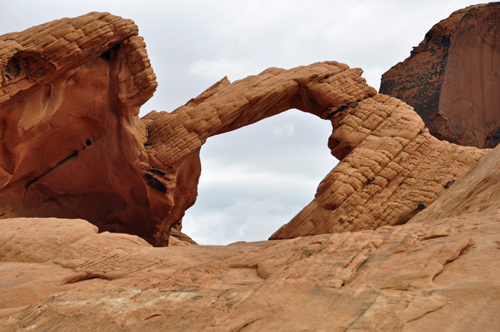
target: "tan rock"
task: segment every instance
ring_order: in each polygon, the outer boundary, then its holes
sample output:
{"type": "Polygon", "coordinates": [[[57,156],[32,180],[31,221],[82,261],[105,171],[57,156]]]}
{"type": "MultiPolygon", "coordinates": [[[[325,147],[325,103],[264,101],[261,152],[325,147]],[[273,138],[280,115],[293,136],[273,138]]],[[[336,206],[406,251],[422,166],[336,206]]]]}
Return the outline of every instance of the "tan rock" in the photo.
{"type": "Polygon", "coordinates": [[[400,99],[414,107],[416,112],[421,116],[433,136],[458,144],[487,148],[495,147],[500,141],[500,118],[496,107],[500,102],[498,73],[500,72],[500,45],[496,41],[500,32],[500,3],[491,3],[471,6],[457,11],[438,23],[426,34],[425,38],[404,62],[400,62],[382,75],[380,92],[400,99]]]}
{"type": "Polygon", "coordinates": [[[239,128],[292,108],[297,108],[331,121],[334,129],[329,141],[332,154],[341,161],[320,184],[315,199],[287,224],[272,235],[271,239],[291,238],[300,236],[369,229],[404,223],[435,200],[443,191],[447,183],[459,178],[474,165],[488,150],[458,146],[432,137],[419,117],[410,106],[394,98],[384,95],[375,95],[374,89],[366,85],[359,69],[351,69],[345,65],[334,62],[326,62],[287,70],[271,68],[258,75],[231,83],[223,79],[198,97],[171,113],[153,111],[144,117],[149,132],[147,149],[152,167],[165,170],[175,178],[175,204],[166,224],[174,224],[195,201],[197,183],[192,180],[200,174],[199,150],[208,137],[239,128]]]}
{"type": "Polygon", "coordinates": [[[15,251],[20,244],[3,240],[16,236],[21,243],[42,249],[47,239],[47,228],[54,231],[52,238],[72,239],[53,243],[51,252],[41,261],[37,250],[28,250],[24,255],[0,256],[0,331],[74,329],[83,331],[94,330],[155,331],[159,330],[184,331],[449,331],[494,331],[500,324],[497,313],[500,308],[500,284],[496,277],[500,271],[500,218],[496,209],[461,216],[399,226],[386,226],[374,231],[320,235],[287,240],[232,244],[228,246],[194,246],[154,248],[137,236],[107,233],[95,234],[95,228],[84,221],[32,220],[2,219],[3,238],[0,246],[2,253],[15,251]]]}

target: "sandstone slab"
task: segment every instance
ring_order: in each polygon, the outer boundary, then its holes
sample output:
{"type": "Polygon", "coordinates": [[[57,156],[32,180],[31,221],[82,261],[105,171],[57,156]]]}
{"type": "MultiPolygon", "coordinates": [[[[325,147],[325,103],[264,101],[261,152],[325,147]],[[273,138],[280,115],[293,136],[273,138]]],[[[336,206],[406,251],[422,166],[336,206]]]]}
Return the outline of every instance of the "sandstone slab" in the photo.
{"type": "MultiPolygon", "coordinates": [[[[194,246],[155,248],[136,236],[107,233],[82,235],[71,243],[62,241],[52,246],[60,251],[53,251],[41,261],[35,250],[28,251],[23,255],[7,255],[16,249],[15,242],[1,242],[0,271],[0,330],[95,330],[152,331],[156,330],[185,331],[435,331],[494,331],[500,324],[497,313],[500,308],[500,284],[496,277],[500,271],[500,216],[497,209],[460,216],[398,226],[386,226],[374,231],[320,235],[286,240],[251,243],[237,243],[227,246],[194,246]]],[[[44,243],[44,229],[64,224],[66,231],[58,230],[58,236],[67,237],[83,228],[93,229],[85,220],[66,223],[52,219],[41,223],[34,222],[41,231],[30,235],[30,223],[7,218],[1,222],[8,237],[26,235],[33,246],[44,243]],[[41,240],[33,238],[40,233],[41,240]]]]}

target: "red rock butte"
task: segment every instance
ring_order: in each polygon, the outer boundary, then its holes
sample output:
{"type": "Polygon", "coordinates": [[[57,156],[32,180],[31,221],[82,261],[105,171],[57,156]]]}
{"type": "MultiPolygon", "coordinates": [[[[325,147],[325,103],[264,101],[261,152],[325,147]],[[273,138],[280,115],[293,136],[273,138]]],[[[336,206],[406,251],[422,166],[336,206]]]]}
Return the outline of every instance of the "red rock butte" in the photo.
{"type": "Polygon", "coordinates": [[[368,229],[404,223],[435,200],[448,184],[459,178],[474,165],[487,151],[474,148],[457,146],[431,137],[419,116],[406,104],[394,98],[378,93],[361,78],[362,71],[334,61],[313,64],[288,70],[273,68],[233,83],[224,78],[196,98],[171,113],[151,112],[141,120],[138,116],[140,106],[152,96],[157,84],[142,40],[134,23],[106,13],[92,13],[75,19],[64,19],[1,37],[2,51],[0,60],[2,75],[0,100],[2,129],[0,198],[3,217],[39,217],[82,218],[98,226],[100,231],[121,232],[138,235],[157,246],[167,246],[171,227],[180,223],[184,213],[196,201],[198,180],[201,170],[199,152],[208,137],[240,128],[293,108],[313,114],[332,123],[333,131],[328,143],[332,154],[341,161],[321,182],[313,201],[270,238],[275,239],[368,229]]]}
{"type": "Polygon", "coordinates": [[[362,71],[331,60],[286,70],[274,68],[232,83],[225,78],[172,113],[153,111],[140,120],[139,109],[154,93],[157,83],[135,23],[106,13],[92,13],[80,17],[55,21],[17,33],[0,36],[0,255],[0,331],[303,331],[499,331],[500,321],[500,160],[500,147],[490,150],[460,146],[433,137],[412,107],[396,98],[378,93],[361,78],[362,71]],[[219,246],[190,245],[190,238],[180,232],[182,215],[195,202],[201,169],[199,152],[208,137],[245,126],[293,108],[310,113],[333,124],[328,146],[340,162],[322,181],[312,202],[267,241],[219,246]]]}

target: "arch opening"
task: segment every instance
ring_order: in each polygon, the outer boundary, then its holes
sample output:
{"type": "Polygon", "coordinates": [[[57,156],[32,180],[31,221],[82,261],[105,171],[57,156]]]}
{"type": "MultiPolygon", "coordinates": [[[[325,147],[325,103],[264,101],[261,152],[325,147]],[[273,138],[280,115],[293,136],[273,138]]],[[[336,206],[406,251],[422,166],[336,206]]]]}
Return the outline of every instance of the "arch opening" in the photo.
{"type": "Polygon", "coordinates": [[[231,132],[210,137],[201,149],[202,170],[198,190],[198,197],[194,206],[187,210],[183,220],[183,231],[200,244],[223,245],[240,241],[264,241],[283,225],[289,221],[314,198],[318,184],[339,161],[330,154],[327,144],[332,130],[330,121],[321,120],[314,115],[293,109],[231,132]]]}

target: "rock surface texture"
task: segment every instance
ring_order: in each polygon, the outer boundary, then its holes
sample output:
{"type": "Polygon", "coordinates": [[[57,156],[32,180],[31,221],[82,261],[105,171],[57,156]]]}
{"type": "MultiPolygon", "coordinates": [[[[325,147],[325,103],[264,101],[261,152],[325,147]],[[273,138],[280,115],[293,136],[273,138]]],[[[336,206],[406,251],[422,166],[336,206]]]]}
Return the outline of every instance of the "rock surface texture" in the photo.
{"type": "Polygon", "coordinates": [[[231,84],[226,78],[172,113],[152,112],[141,120],[137,116],[139,108],[153,93],[157,85],[142,41],[133,22],[109,14],[93,13],[74,19],[65,19],[0,37],[0,203],[0,331],[317,331],[416,331],[499,331],[500,319],[500,147],[490,150],[460,146],[432,137],[419,116],[404,101],[378,93],[361,78],[361,71],[333,61],[286,70],[274,68],[231,84]],[[193,240],[179,232],[183,213],[196,199],[200,166],[199,151],[208,137],[248,125],[294,107],[332,122],[333,131],[328,144],[339,163],[320,184],[315,199],[268,241],[217,246],[191,245],[193,240]]]}
{"type": "Polygon", "coordinates": [[[422,118],[432,134],[437,137],[454,143],[482,148],[491,148],[500,143],[500,114],[497,109],[500,102],[500,27],[500,2],[471,6],[453,13],[450,17],[434,25],[425,38],[411,53],[410,57],[394,66],[382,76],[380,92],[400,99],[411,105],[422,118]]]}
{"type": "Polygon", "coordinates": [[[315,199],[289,223],[273,235],[273,239],[368,229],[404,223],[438,197],[446,188],[474,165],[487,152],[473,147],[462,147],[432,138],[419,116],[406,104],[394,98],[378,93],[361,78],[362,71],[337,62],[318,63],[288,70],[273,68],[233,83],[223,79],[196,98],[173,112],[152,112],[142,119],[138,118],[139,107],[153,94],[157,84],[142,41],[133,22],[105,13],[93,13],[74,19],[64,19],[0,37],[0,86],[0,153],[0,213],[2,217],[41,217],[82,218],[98,226],[100,231],[121,232],[138,235],[157,247],[167,245],[171,228],[179,226],[185,210],[195,203],[201,166],[199,156],[200,149],[208,137],[240,128],[295,107],[332,122],[333,132],[328,142],[332,154],[341,161],[320,184],[315,199]]]}
{"type": "Polygon", "coordinates": [[[488,209],[481,212],[398,226],[386,226],[373,231],[320,235],[302,238],[251,243],[238,243],[224,247],[214,246],[194,246],[155,248],[140,238],[128,234],[98,233],[96,227],[82,220],[42,219],[0,219],[0,331],[49,331],[64,330],[87,331],[160,331],[416,331],[496,331],[500,325],[498,313],[500,309],[500,217],[498,209],[488,209]]]}

